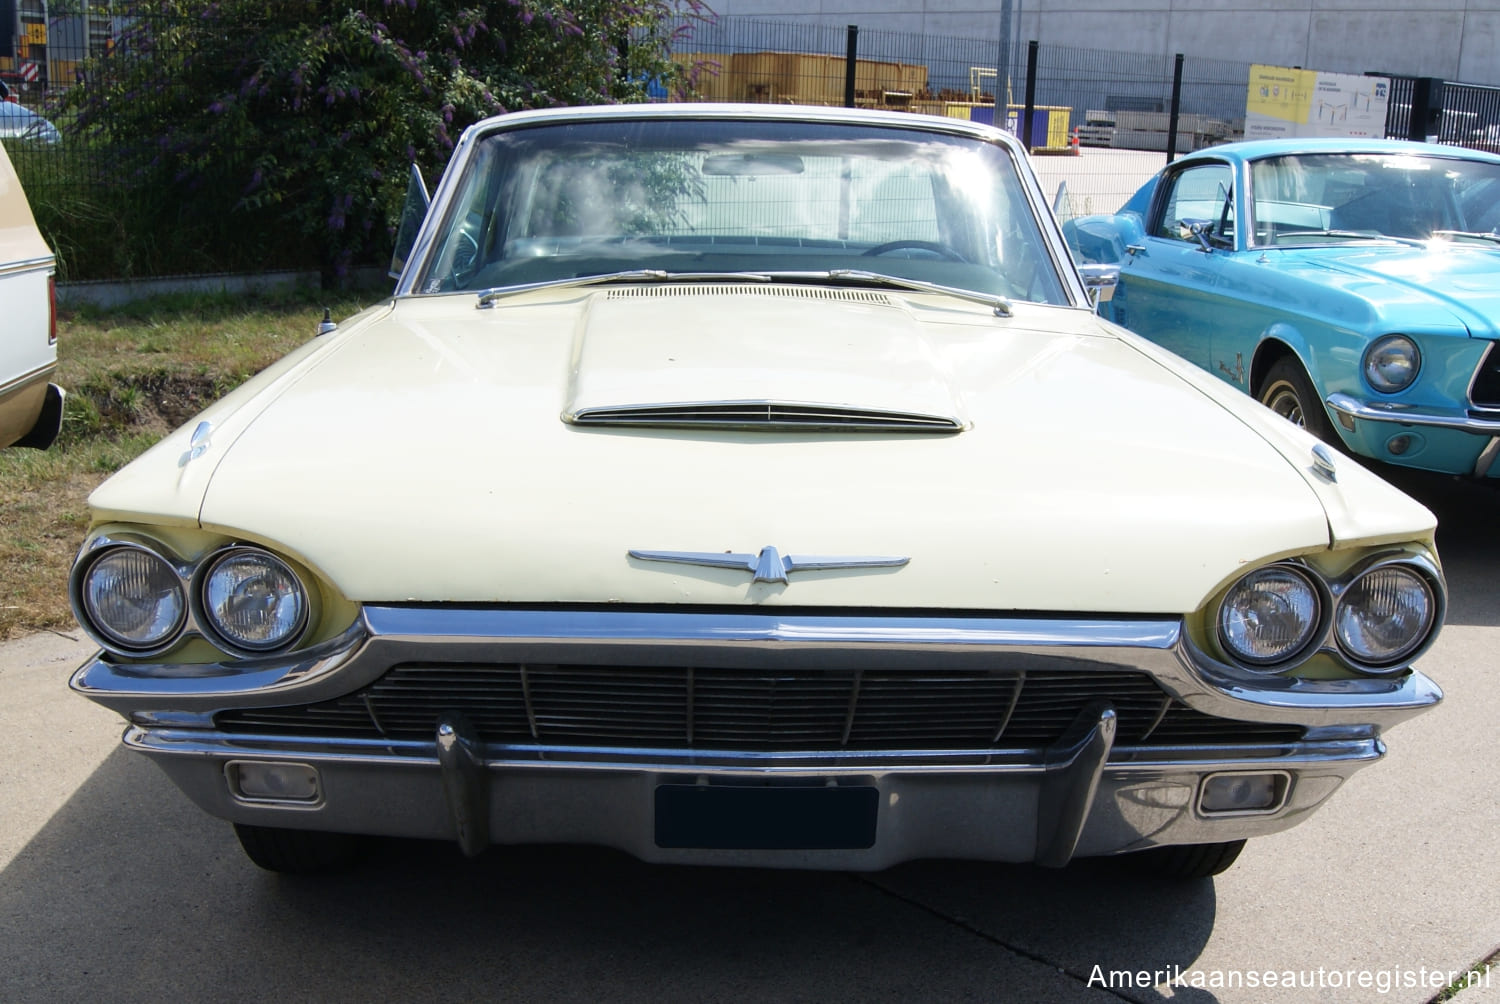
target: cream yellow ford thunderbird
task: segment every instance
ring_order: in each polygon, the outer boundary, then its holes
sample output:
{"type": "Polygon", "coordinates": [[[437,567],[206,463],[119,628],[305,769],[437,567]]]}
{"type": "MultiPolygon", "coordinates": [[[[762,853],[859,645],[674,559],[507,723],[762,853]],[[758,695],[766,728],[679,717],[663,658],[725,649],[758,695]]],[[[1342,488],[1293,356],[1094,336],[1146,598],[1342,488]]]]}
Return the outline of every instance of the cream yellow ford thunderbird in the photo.
{"type": "Polygon", "coordinates": [[[250,859],[271,870],[304,871],[349,864],[368,835],[452,840],[466,853],[529,842],[607,845],[653,862],[868,870],[929,857],[1063,865],[1078,857],[1116,855],[1186,877],[1227,868],[1246,840],[1295,825],[1385,750],[1386,729],[1437,704],[1440,689],[1413,666],[1439,631],[1446,598],[1429,511],[1257,403],[1094,313],[1109,279],[1075,269],[1018,142],[987,126],[915,115],[765,106],[661,105],[518,112],[468,129],[431,197],[415,178],[394,296],[317,338],[210,408],[100,487],[70,586],[78,619],[103,649],[73,676],[72,687],[127,719],[124,744],[149,756],[202,808],[231,822],[250,859]]]}

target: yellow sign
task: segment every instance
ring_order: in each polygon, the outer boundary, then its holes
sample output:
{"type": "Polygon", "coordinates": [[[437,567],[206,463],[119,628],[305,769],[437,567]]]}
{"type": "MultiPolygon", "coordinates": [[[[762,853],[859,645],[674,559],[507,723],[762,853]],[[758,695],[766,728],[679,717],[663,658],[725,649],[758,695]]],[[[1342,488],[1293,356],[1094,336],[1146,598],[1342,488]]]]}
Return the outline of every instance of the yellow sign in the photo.
{"type": "Polygon", "coordinates": [[[47,27],[45,23],[25,23],[25,29],[26,39],[28,44],[45,46],[47,43],[47,27]]]}
{"type": "Polygon", "coordinates": [[[1308,122],[1318,76],[1318,72],[1257,64],[1251,66],[1246,115],[1259,115],[1299,124],[1308,122]]]}

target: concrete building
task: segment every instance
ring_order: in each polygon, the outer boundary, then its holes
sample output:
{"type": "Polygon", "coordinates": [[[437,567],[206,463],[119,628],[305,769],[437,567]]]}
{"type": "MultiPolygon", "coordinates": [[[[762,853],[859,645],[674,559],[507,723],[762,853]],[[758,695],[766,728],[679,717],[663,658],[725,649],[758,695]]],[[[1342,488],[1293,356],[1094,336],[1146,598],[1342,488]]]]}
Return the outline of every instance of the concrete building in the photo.
{"type": "Polygon", "coordinates": [[[1015,44],[1028,42],[1172,57],[1176,53],[1218,60],[1291,66],[1350,74],[1376,71],[1500,86],[1500,0],[987,0],[711,0],[714,11],[721,16],[796,22],[954,38],[999,40],[1004,13],[1008,7],[1015,44]]]}

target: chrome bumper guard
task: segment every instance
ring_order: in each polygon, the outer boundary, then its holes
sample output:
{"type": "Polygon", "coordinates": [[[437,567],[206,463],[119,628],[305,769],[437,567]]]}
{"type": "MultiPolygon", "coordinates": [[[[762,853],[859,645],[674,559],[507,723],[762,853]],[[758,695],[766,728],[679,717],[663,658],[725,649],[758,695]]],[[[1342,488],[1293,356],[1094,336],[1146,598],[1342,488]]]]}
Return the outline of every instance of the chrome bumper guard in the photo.
{"type": "Polygon", "coordinates": [[[1162,844],[1216,842],[1275,832],[1299,821],[1358,769],[1384,754],[1380,730],[1436,704],[1442,694],[1418,671],[1391,678],[1330,681],[1254,680],[1209,660],[1189,643],[1178,620],[1006,618],[826,617],[763,611],[718,613],[369,607],[359,625],[320,648],[275,660],[205,665],[123,665],[95,657],[74,675],[73,687],[131,720],[124,742],[151,756],[202,808],[227,819],[261,825],[455,840],[471,855],[495,843],[586,843],[613,846],[648,861],[869,870],[924,856],[1065,864],[1074,857],[1118,853],[1162,844]],[[1044,749],[740,751],[485,742],[462,713],[439,711],[430,740],[236,734],[217,729],[212,716],[221,710],[314,703],[356,692],[404,660],[487,663],[500,659],[648,664],[663,660],[703,665],[749,659],[767,665],[857,660],[876,651],[884,662],[939,669],[1020,657],[1054,660],[1080,673],[1125,667],[1148,673],[1167,694],[1206,714],[1254,722],[1299,724],[1308,728],[1303,741],[1244,745],[1129,746],[1118,743],[1116,710],[1104,702],[1084,709],[1063,736],[1044,749]],[[655,837],[652,798],[660,786],[860,786],[879,794],[872,846],[819,849],[661,847],[655,837]],[[1278,803],[1252,812],[1205,813],[1200,804],[1205,778],[1237,772],[1278,775],[1278,803]],[[317,771],[316,798],[283,802],[245,796],[232,782],[244,764],[288,763],[317,771]]]}

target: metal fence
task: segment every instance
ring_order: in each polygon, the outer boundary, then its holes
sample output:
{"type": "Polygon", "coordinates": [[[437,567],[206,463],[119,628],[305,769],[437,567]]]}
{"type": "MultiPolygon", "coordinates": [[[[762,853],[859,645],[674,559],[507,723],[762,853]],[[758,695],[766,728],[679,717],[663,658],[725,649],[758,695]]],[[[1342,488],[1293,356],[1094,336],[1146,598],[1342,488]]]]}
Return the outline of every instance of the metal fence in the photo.
{"type": "MultiPolygon", "coordinates": [[[[906,110],[995,123],[1026,137],[1036,155],[1077,155],[1087,147],[1159,154],[1158,167],[1174,155],[1242,136],[1251,65],[1189,56],[1167,57],[1033,43],[903,33],[752,18],[725,17],[694,23],[680,35],[673,58],[690,70],[697,100],[840,105],[906,110]]],[[[1428,133],[1440,141],[1500,151],[1500,89],[1393,76],[1387,134],[1406,138],[1419,117],[1432,111],[1434,84],[1441,111],[1428,115],[1428,133]]],[[[66,202],[72,186],[112,184],[107,152],[70,140],[69,122],[59,120],[62,142],[5,141],[34,201],[66,202]]],[[[21,106],[49,115],[60,91],[106,65],[111,51],[130,44],[128,25],[96,17],[53,30],[60,47],[50,65],[50,89],[10,77],[21,106]]],[[[1124,178],[1118,162],[1101,156],[1070,167],[1072,211],[1111,211],[1132,192],[1139,170],[1124,178]]],[[[161,53],[163,87],[170,86],[175,54],[161,53]]]]}

